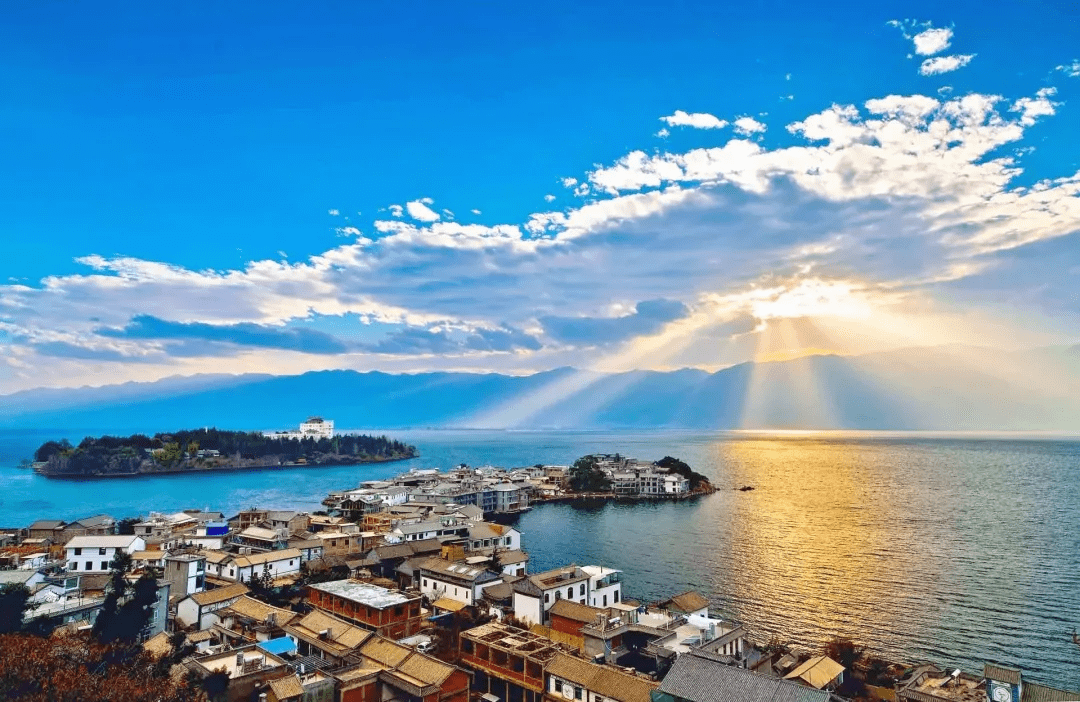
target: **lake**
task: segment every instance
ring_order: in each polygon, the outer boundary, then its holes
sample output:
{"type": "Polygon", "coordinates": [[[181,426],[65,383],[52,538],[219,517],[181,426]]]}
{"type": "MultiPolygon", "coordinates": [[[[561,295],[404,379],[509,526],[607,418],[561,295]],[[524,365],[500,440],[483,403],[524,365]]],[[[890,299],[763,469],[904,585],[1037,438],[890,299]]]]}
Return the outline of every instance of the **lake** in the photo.
{"type": "Polygon", "coordinates": [[[680,457],[721,489],[693,502],[585,506],[541,505],[518,520],[533,571],[566,563],[601,563],[626,571],[625,594],[646,602],[693,588],[710,597],[716,612],[744,623],[759,642],[774,637],[812,649],[834,634],[849,635],[884,655],[908,661],[925,659],[978,672],[986,661],[1022,667],[1031,678],[1058,687],[1080,688],[1080,649],[1071,642],[1071,631],[1080,624],[1080,439],[1049,436],[979,436],[845,433],[538,432],[380,431],[418,446],[421,457],[393,464],[80,481],[46,479],[16,465],[46,439],[68,436],[75,444],[88,432],[0,432],[0,527],[22,527],[39,518],[71,519],[102,512],[118,517],[196,507],[233,512],[252,505],[315,510],[326,493],[420,466],[566,464],[589,452],[617,452],[639,458],[680,457]]]}

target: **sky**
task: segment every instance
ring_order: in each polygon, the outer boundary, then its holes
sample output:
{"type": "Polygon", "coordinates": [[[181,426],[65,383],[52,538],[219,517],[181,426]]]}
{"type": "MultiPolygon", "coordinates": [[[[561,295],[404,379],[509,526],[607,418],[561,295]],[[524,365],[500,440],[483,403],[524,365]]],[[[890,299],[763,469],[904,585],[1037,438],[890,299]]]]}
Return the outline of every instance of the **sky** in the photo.
{"type": "Polygon", "coordinates": [[[443,370],[525,373],[565,366],[597,370],[705,368],[823,353],[858,354],[929,345],[964,345],[1008,350],[1080,342],[1080,9],[1068,3],[411,3],[262,3],[26,3],[5,6],[0,24],[0,163],[8,174],[0,197],[0,394],[38,387],[98,385],[201,373],[293,373],[334,368],[404,372],[443,370]]]}

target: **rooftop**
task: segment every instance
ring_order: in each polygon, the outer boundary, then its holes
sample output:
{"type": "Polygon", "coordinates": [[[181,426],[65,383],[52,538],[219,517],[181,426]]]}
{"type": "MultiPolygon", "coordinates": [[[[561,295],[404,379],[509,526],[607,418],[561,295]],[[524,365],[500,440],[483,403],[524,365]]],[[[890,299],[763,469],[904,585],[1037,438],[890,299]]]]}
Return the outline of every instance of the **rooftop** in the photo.
{"type": "Polygon", "coordinates": [[[623,672],[611,667],[592,663],[561,652],[547,665],[546,672],[550,674],[579,685],[597,694],[624,702],[650,702],[652,690],[658,688],[658,683],[645,680],[634,675],[623,672]]]}
{"type": "Polygon", "coordinates": [[[190,598],[194,600],[198,605],[203,606],[214,604],[245,595],[249,590],[243,583],[236,583],[224,587],[197,593],[190,595],[190,598]]]}
{"type": "Polygon", "coordinates": [[[341,580],[309,585],[309,588],[321,591],[378,609],[384,609],[404,604],[417,599],[418,596],[405,593],[354,580],[341,580]]]}
{"type": "Polygon", "coordinates": [[[132,545],[133,542],[141,537],[133,535],[85,535],[75,537],[66,543],[66,548],[92,548],[96,547],[113,548],[126,548],[132,545]]]}
{"type": "Polygon", "coordinates": [[[831,693],[821,690],[815,690],[793,682],[762,676],[747,670],[727,665],[716,658],[697,650],[678,657],[673,666],[659,687],[660,692],[692,702],[711,702],[720,699],[730,702],[830,702],[831,693]]]}
{"type": "Polygon", "coordinates": [[[800,679],[813,688],[822,689],[844,672],[845,668],[839,663],[826,656],[812,657],[786,675],[784,679],[800,679]]]}

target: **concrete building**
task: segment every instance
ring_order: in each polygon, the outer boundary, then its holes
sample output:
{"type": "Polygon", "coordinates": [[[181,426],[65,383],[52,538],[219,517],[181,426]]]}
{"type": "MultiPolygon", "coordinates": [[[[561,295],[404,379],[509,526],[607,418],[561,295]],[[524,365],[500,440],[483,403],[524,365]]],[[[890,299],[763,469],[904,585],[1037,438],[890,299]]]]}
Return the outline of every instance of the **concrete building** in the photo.
{"type": "Polygon", "coordinates": [[[397,591],[354,580],[340,580],[308,585],[308,600],[310,604],[358,626],[391,638],[400,638],[418,633],[424,624],[421,615],[421,598],[419,594],[397,591]]]}
{"type": "Polygon", "coordinates": [[[164,579],[170,583],[172,595],[183,597],[205,590],[206,556],[199,554],[176,554],[163,557],[163,563],[164,579]]]}
{"type": "Polygon", "coordinates": [[[609,666],[599,665],[559,652],[546,666],[546,699],[561,702],[572,700],[583,702],[651,702],[651,693],[659,687],[659,683],[651,681],[609,666]]]}
{"type": "Polygon", "coordinates": [[[487,586],[496,584],[502,581],[501,576],[482,567],[477,567],[457,562],[452,562],[442,558],[429,558],[420,564],[420,592],[434,601],[449,599],[467,605],[474,605],[481,599],[483,589],[487,586]]]}
{"type": "Polygon", "coordinates": [[[249,591],[247,587],[239,582],[228,586],[192,594],[179,601],[177,607],[176,620],[186,627],[192,626],[200,630],[206,629],[218,622],[220,618],[215,613],[232,605],[249,591]]]}
{"type": "Polygon", "coordinates": [[[590,604],[590,584],[593,576],[574,565],[524,577],[514,584],[514,615],[519,619],[536,624],[546,624],[548,620],[547,613],[555,602],[564,599],[583,604],[590,604]]]}

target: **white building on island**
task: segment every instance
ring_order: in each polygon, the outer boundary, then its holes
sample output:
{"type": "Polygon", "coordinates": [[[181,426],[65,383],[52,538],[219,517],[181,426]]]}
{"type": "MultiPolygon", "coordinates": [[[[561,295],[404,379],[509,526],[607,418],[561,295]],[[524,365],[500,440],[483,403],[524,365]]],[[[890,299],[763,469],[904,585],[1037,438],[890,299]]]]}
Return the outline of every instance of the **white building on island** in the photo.
{"type": "Polygon", "coordinates": [[[299,430],[292,430],[277,432],[264,432],[265,437],[277,439],[332,438],[334,434],[334,421],[317,416],[312,416],[299,425],[299,430]]]}

